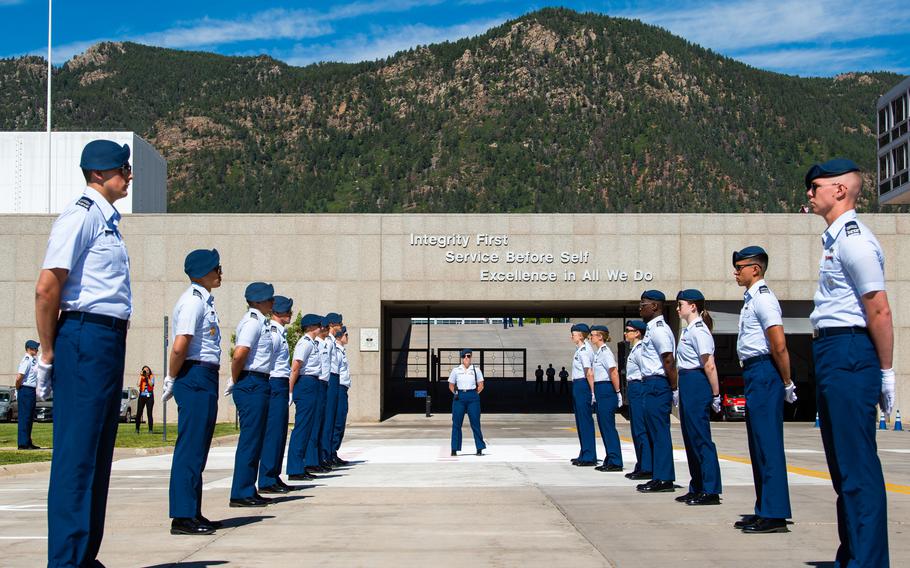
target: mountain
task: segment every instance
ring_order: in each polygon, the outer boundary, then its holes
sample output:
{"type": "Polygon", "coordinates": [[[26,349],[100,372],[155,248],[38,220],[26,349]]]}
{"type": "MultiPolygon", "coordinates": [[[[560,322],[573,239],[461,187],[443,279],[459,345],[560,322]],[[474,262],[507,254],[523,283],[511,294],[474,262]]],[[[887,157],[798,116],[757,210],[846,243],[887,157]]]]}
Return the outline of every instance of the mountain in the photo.
{"type": "MultiPolygon", "coordinates": [[[[54,123],[59,130],[134,130],[154,144],[168,161],[170,212],[793,212],[805,201],[802,176],[810,163],[835,156],[853,157],[868,173],[870,188],[875,169],[875,105],[877,97],[901,79],[890,73],[847,74],[831,78],[798,78],[755,69],[641,22],[561,9],[545,9],[506,23],[475,38],[414,48],[377,62],[292,67],[268,57],[233,57],[120,43],[100,43],[54,72],[54,123]]],[[[0,59],[0,130],[42,130],[44,123],[45,64],[39,57],[0,59]]]]}

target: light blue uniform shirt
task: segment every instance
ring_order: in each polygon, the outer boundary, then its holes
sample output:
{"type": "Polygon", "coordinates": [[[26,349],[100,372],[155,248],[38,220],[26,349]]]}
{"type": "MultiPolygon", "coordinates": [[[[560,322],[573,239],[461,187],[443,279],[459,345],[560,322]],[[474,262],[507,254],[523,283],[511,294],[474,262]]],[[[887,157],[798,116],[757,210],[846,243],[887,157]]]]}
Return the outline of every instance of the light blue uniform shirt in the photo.
{"type": "Polygon", "coordinates": [[[780,303],[763,279],[753,284],[744,294],[744,304],[740,314],[739,325],[739,333],[737,343],[737,351],[740,361],[770,353],[770,345],[766,336],[765,331],[769,328],[783,324],[780,303]]]}
{"type": "Polygon", "coordinates": [[[593,350],[590,344],[586,340],[581,346],[577,347],[573,359],[571,376],[573,380],[586,378],[585,369],[591,368],[593,367],[594,357],[593,350]]]}
{"type": "Polygon", "coordinates": [[[320,370],[318,374],[318,378],[323,381],[329,381],[331,369],[332,346],[334,343],[334,339],[329,339],[328,336],[325,338],[316,338],[320,363],[320,370]]]}
{"type": "Polygon", "coordinates": [[[317,340],[307,335],[303,335],[298,341],[295,347],[293,359],[301,362],[300,375],[313,376],[318,377],[321,372],[322,366],[318,350],[317,340]]]}
{"type": "Polygon", "coordinates": [[[26,353],[19,365],[17,374],[23,374],[23,379],[21,385],[29,387],[37,387],[37,371],[36,358],[26,353]]]}
{"type": "Polygon", "coordinates": [[[609,370],[618,367],[615,358],[612,352],[605,343],[594,353],[594,382],[610,381],[610,374],[609,370]]]}
{"type": "Polygon", "coordinates": [[[661,354],[666,353],[675,353],[675,340],[673,334],[661,314],[647,323],[647,330],[641,342],[643,346],[639,358],[639,365],[643,377],[656,376],[666,376],[662,363],[661,354]]]}
{"type": "Polygon", "coordinates": [[[236,347],[246,347],[250,348],[243,370],[269,374],[271,369],[272,357],[272,339],[268,329],[268,322],[263,314],[255,308],[249,308],[247,312],[237,325],[236,332],[236,347]]]}
{"type": "Polygon", "coordinates": [[[678,343],[676,355],[678,368],[687,370],[704,368],[700,356],[707,355],[714,355],[715,345],[713,337],[707,326],[700,317],[693,320],[687,327],[683,329],[678,343]]]}
{"type": "Polygon", "coordinates": [[[884,255],[880,244],[872,232],[858,220],[855,210],[849,210],[837,218],[822,235],[823,252],[819,266],[818,289],[814,297],[815,308],[810,317],[814,328],[844,327],[855,326],[866,327],[866,314],[860,297],[870,292],[885,290],[884,255]]]}
{"type": "Polygon", "coordinates": [[[336,344],[336,351],[339,355],[339,367],[340,385],[350,387],[352,383],[351,378],[349,364],[345,347],[340,344],[336,344]]]}
{"type": "Polygon", "coordinates": [[[118,227],[121,216],[114,206],[92,187],[86,187],[83,196],[71,203],[56,220],[52,227],[42,269],[61,268],[69,271],[61,292],[60,310],[65,311],[77,311],[110,316],[121,319],[129,319],[132,309],[132,302],[129,271],[129,258],[118,227]]]}
{"type": "Polygon", "coordinates": [[[455,366],[449,375],[448,383],[455,384],[458,390],[473,390],[477,388],[477,384],[484,381],[484,377],[480,368],[476,367],[472,364],[466,368],[462,365],[455,366]]]}
{"type": "Polygon", "coordinates": [[[333,338],[328,338],[328,341],[332,343],[331,349],[331,353],[330,372],[340,375],[340,363],[341,361],[340,344],[338,344],[337,340],[333,338]]]}
{"type": "Polygon", "coordinates": [[[638,341],[632,348],[629,353],[626,364],[626,381],[640,381],[643,377],[640,366],[640,357],[643,347],[642,341],[638,341]]]}
{"type": "Polygon", "coordinates": [[[214,297],[203,287],[194,282],[179,298],[172,313],[173,329],[172,339],[178,335],[187,335],[192,336],[187,351],[186,359],[215,364],[220,364],[221,350],[221,337],[219,320],[214,304],[214,297]]]}
{"type": "Polygon", "coordinates": [[[277,321],[271,320],[268,325],[271,339],[272,339],[272,350],[273,356],[271,366],[270,377],[283,378],[290,378],[290,359],[289,346],[286,338],[287,334],[285,326],[277,321]]]}

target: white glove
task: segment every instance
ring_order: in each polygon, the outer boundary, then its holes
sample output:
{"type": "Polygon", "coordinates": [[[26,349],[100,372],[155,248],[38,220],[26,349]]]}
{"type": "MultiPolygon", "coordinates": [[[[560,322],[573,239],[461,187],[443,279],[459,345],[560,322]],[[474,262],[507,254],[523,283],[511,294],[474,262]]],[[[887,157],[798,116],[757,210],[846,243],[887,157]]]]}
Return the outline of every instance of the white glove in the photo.
{"type": "Polygon", "coordinates": [[[44,363],[39,356],[36,366],[36,373],[37,379],[36,392],[38,399],[43,401],[48,399],[52,395],[53,389],[52,391],[53,364],[44,363]]]}
{"type": "Polygon", "coordinates": [[[720,394],[713,396],[711,406],[714,413],[718,413],[722,410],[721,398],[720,394]]]}
{"type": "Polygon", "coordinates": [[[223,394],[224,397],[232,396],[231,395],[235,384],[232,380],[228,382],[228,385],[225,390],[223,394]]]}
{"type": "Polygon", "coordinates": [[[164,386],[162,400],[163,402],[167,402],[169,400],[173,397],[173,392],[174,380],[171,376],[167,375],[164,380],[164,386]]]}
{"type": "Polygon", "coordinates": [[[288,407],[292,406],[293,402],[293,394],[292,390],[289,392],[288,407]]]}
{"type": "Polygon", "coordinates": [[[798,398],[796,392],[796,387],[795,382],[791,381],[790,385],[785,385],[785,401],[788,403],[792,403],[796,402],[798,398]]]}
{"type": "Polygon", "coordinates": [[[679,405],[679,393],[678,389],[674,389],[672,392],[672,403],[674,407],[678,407],[679,405]]]}
{"type": "Polygon", "coordinates": [[[621,408],[623,404],[623,400],[622,396],[621,391],[617,392],[616,391],[617,399],[617,408],[621,408]]]}
{"type": "Polygon", "coordinates": [[[592,391],[591,396],[591,404],[592,406],[596,404],[596,400],[595,395],[592,391]]]}
{"type": "Polygon", "coordinates": [[[895,374],[892,367],[892,369],[885,369],[881,370],[882,376],[880,403],[881,410],[890,417],[893,410],[895,397],[895,374]]]}

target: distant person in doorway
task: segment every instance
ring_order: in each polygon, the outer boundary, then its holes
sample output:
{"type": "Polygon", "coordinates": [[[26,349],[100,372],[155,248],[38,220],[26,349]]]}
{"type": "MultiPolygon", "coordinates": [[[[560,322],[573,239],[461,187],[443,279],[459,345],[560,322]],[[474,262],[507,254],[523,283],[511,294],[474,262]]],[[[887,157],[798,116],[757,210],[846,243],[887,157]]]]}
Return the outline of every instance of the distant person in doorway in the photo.
{"type": "Polygon", "coordinates": [[[552,365],[553,364],[548,364],[548,367],[545,372],[547,379],[547,387],[546,389],[548,393],[555,393],[555,380],[556,372],[552,365]]]}
{"type": "Polygon", "coordinates": [[[618,368],[614,355],[606,344],[610,341],[609,329],[602,325],[593,325],[591,329],[590,339],[594,350],[594,393],[596,401],[595,407],[598,424],[605,450],[605,457],[603,465],[596,467],[597,470],[607,472],[622,472],[623,466],[620,440],[615,423],[615,413],[622,404],[618,368]]]}
{"type": "Polygon", "coordinates": [[[535,393],[543,393],[543,382],[544,372],[541,366],[539,364],[535,372],[535,393]]]}
{"type": "Polygon", "coordinates": [[[448,380],[449,388],[453,395],[452,416],[451,455],[455,457],[462,447],[462,428],[465,414],[467,413],[475,442],[476,455],[481,456],[483,451],[486,447],[482,436],[480,420],[481,412],[480,395],[484,387],[484,378],[481,370],[472,364],[472,349],[460,349],[461,364],[452,369],[448,380]]]}
{"type": "Polygon", "coordinates": [[[564,394],[568,389],[568,382],[569,374],[565,367],[562,367],[560,373],[559,371],[560,385],[559,394],[564,394]]]}
{"type": "Polygon", "coordinates": [[[643,386],[640,356],[643,348],[642,340],[647,330],[647,324],[642,320],[631,320],[626,323],[624,330],[624,338],[631,346],[626,363],[627,396],[629,408],[631,432],[637,461],[633,471],[624,476],[630,479],[637,480],[650,480],[652,476],[652,445],[647,433],[645,423],[643,386]]]}
{"type": "Polygon", "coordinates": [[[503,317],[502,320],[503,329],[508,329],[508,319],[507,317],[503,317]]]}
{"type": "Polygon", "coordinates": [[[524,318],[518,318],[518,325],[519,327],[523,327],[524,323],[524,318]]]}
{"type": "Polygon", "coordinates": [[[144,409],[147,415],[148,431],[153,433],[153,417],[154,395],[155,377],[149,366],[143,366],[140,373],[138,389],[139,395],[135,428],[137,435],[140,431],[140,426],[144,409]]]}

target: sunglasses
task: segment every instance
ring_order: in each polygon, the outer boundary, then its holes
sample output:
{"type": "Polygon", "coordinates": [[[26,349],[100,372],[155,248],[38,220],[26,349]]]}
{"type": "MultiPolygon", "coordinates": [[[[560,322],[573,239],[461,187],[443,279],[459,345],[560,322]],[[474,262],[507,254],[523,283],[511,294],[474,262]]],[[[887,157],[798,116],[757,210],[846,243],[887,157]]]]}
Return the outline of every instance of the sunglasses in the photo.
{"type": "Polygon", "coordinates": [[[818,189],[825,187],[836,186],[840,186],[844,184],[838,182],[826,184],[818,184],[813,182],[808,189],[808,192],[814,197],[818,189]]]}
{"type": "Polygon", "coordinates": [[[472,355],[471,354],[467,354],[463,357],[466,358],[472,358],[472,355]]]}
{"type": "Polygon", "coordinates": [[[130,176],[132,171],[132,166],[128,163],[121,165],[121,167],[117,169],[124,178],[125,178],[130,176]]]}
{"type": "Polygon", "coordinates": [[[746,263],[748,264],[734,265],[734,272],[736,273],[740,273],[744,268],[752,266],[760,266],[759,264],[755,263],[746,263]]]}

